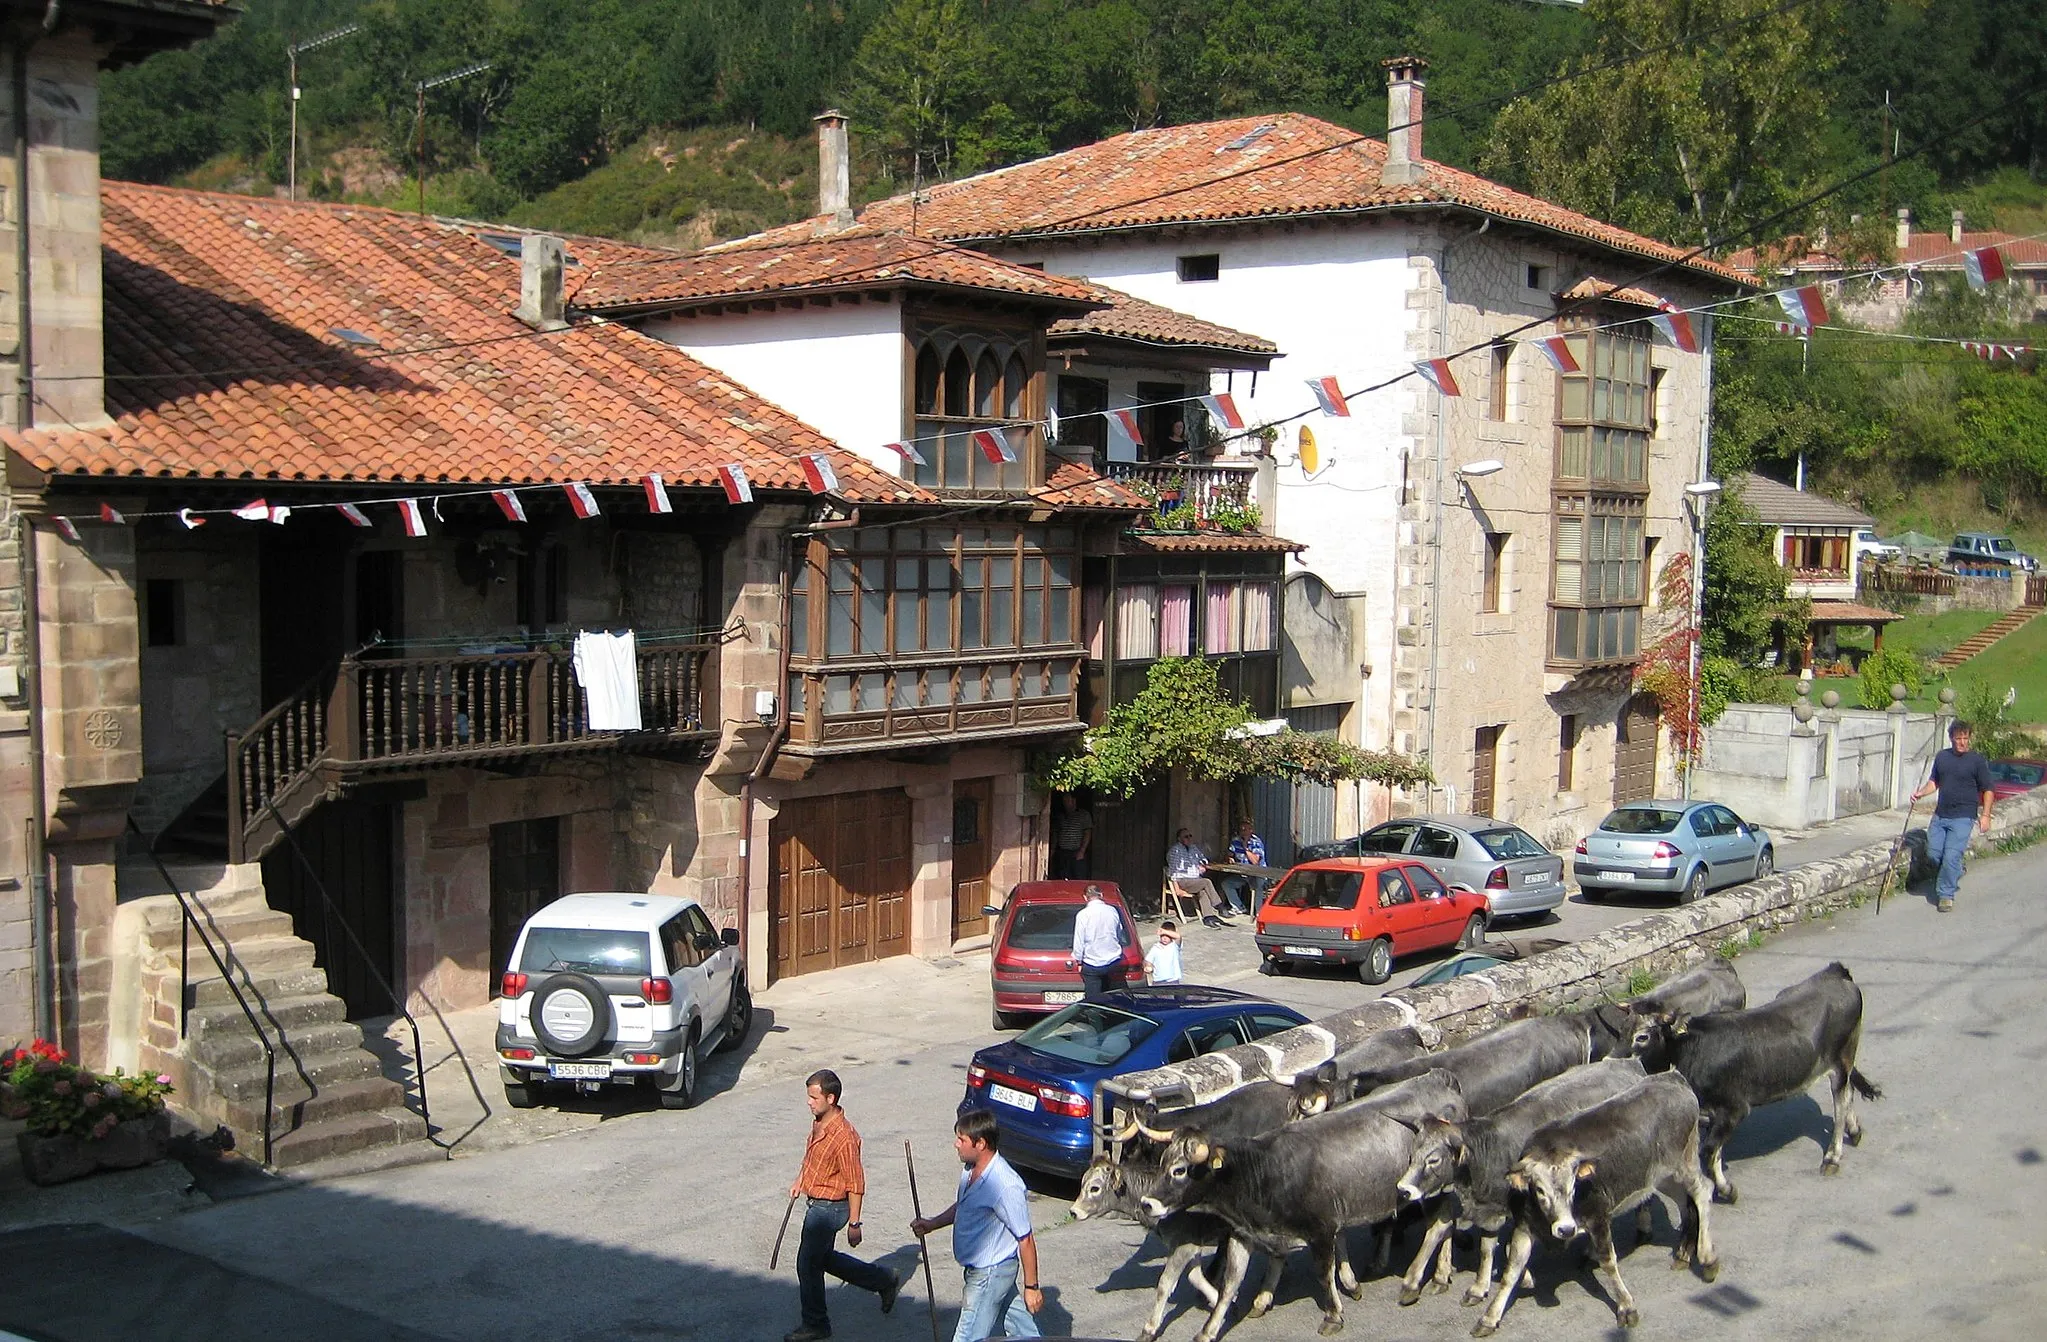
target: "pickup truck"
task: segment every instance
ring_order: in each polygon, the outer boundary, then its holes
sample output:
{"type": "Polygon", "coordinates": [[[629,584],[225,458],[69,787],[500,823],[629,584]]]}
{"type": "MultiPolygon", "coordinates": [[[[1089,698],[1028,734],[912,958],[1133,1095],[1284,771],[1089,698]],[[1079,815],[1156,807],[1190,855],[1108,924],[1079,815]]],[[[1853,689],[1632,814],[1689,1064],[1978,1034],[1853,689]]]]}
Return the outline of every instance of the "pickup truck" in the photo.
{"type": "Polygon", "coordinates": [[[1953,566],[1986,568],[1993,567],[2017,568],[2030,572],[2038,569],[2037,559],[2018,549],[2010,537],[1986,532],[1965,532],[1954,536],[1948,551],[1948,562],[1953,566]]]}

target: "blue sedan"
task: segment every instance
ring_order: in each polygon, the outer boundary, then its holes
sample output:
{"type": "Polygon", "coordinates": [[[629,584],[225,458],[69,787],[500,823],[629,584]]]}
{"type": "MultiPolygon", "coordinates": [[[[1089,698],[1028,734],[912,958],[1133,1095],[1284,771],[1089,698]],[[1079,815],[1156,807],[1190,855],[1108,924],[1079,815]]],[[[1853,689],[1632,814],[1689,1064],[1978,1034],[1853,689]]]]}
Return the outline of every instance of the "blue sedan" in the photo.
{"type": "Polygon", "coordinates": [[[1764,828],[1748,823],[1724,805],[1702,801],[1651,801],[1626,804],[1615,809],[1575,849],[1574,874],[1586,899],[1596,901],[1610,893],[1640,891],[1674,894],[1680,904],[1689,904],[1714,889],[1767,876],[1774,870],[1774,844],[1764,828]]]}
{"type": "Polygon", "coordinates": [[[1229,990],[1195,985],[1172,985],[1111,991],[1098,1000],[1069,1005],[1012,1039],[978,1051],[971,1060],[961,1111],[982,1107],[994,1113],[1001,1133],[1001,1154],[1013,1164],[1069,1177],[1082,1175],[1093,1154],[1093,1117],[1097,1085],[1102,1081],[1243,1044],[1306,1022],[1307,1018],[1288,1007],[1229,990]]]}

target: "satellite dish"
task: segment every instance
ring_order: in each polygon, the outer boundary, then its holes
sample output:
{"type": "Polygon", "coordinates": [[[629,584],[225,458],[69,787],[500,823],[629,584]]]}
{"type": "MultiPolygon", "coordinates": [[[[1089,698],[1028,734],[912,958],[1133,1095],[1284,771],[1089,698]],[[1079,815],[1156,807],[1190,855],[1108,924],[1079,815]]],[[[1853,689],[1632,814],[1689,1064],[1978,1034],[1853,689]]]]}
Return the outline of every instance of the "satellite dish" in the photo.
{"type": "Polygon", "coordinates": [[[1314,476],[1321,466],[1317,443],[1310,427],[1303,423],[1298,430],[1298,461],[1305,476],[1314,476]]]}

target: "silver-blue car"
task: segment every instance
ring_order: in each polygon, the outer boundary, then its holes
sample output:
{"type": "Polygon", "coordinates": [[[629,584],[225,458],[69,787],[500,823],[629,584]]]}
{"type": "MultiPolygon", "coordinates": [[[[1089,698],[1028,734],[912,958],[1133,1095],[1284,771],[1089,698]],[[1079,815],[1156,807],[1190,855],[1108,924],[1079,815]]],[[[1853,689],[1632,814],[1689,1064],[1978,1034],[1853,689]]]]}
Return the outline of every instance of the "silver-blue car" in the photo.
{"type": "Polygon", "coordinates": [[[1774,870],[1774,844],[1766,830],[1744,821],[1726,806],[1707,801],[1649,801],[1624,804],[1614,810],[1576,846],[1573,870],[1581,890],[1588,900],[1597,901],[1609,893],[1644,891],[1676,894],[1680,904],[1692,903],[1710,890],[1766,876],[1774,870]]]}

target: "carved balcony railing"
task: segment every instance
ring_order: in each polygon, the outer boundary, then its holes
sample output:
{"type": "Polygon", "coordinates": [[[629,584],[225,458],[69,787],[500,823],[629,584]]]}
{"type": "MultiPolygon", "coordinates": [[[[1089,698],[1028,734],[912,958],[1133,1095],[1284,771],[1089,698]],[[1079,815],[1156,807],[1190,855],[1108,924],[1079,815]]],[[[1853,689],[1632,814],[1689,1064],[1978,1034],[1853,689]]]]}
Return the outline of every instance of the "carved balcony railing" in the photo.
{"type": "MultiPolygon", "coordinates": [[[[1211,527],[1223,521],[1235,526],[1255,502],[1256,464],[1251,462],[1165,463],[1111,462],[1105,464],[1103,475],[1130,485],[1155,502],[1155,515],[1186,527],[1211,527]]],[[[1152,525],[1152,518],[1140,518],[1138,526],[1152,525]]]]}
{"type": "Polygon", "coordinates": [[[836,657],[825,663],[792,665],[789,688],[790,747],[802,753],[820,754],[1043,734],[1081,728],[1078,696],[1084,660],[1084,651],[1072,647],[913,655],[890,658],[836,657]]]}

